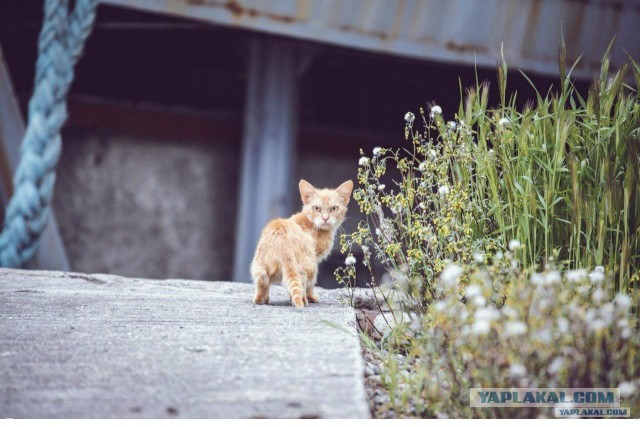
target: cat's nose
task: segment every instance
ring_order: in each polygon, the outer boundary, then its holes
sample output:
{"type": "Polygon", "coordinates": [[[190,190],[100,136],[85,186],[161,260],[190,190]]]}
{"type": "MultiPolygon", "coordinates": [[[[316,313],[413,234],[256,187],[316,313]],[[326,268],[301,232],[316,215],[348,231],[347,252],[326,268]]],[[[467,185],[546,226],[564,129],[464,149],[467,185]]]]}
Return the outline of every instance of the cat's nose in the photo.
{"type": "Polygon", "coordinates": [[[323,222],[327,222],[329,218],[328,216],[324,216],[321,218],[325,221],[323,222]]]}

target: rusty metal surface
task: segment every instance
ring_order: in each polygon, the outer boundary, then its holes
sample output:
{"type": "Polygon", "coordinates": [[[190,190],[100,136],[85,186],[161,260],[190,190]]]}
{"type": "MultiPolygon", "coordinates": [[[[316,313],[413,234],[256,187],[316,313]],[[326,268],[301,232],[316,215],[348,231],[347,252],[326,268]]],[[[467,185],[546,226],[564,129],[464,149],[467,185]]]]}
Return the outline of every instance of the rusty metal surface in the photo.
{"type": "Polygon", "coordinates": [[[365,50],[426,60],[493,66],[500,54],[500,45],[504,42],[504,53],[510,66],[545,74],[555,74],[557,70],[557,53],[562,25],[568,49],[568,60],[572,62],[582,53],[582,59],[573,76],[591,78],[609,42],[616,35],[616,50],[611,58],[614,68],[624,61],[624,49],[637,57],[640,53],[640,0],[160,0],[101,0],[108,4],[129,7],[246,29],[365,50]]]}

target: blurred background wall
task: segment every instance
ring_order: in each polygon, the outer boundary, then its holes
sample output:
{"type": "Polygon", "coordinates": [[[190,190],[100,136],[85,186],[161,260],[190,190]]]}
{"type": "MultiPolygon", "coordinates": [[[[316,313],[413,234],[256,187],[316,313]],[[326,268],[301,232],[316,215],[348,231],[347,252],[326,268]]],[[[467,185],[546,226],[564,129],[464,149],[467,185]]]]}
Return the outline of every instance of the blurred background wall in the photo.
{"type": "MultiPolygon", "coordinates": [[[[69,100],[70,118],[63,132],[64,147],[53,202],[59,236],[70,270],[154,278],[183,278],[213,280],[248,280],[248,266],[259,231],[270,217],[288,215],[300,206],[296,183],[301,177],[320,187],[333,187],[347,179],[355,179],[360,148],[369,154],[374,146],[401,146],[404,142],[404,114],[434,102],[443,107],[446,120],[455,118],[461,87],[475,84],[476,79],[494,81],[501,45],[510,68],[509,88],[517,91],[520,105],[535,94],[517,68],[523,69],[543,92],[557,82],[557,52],[563,28],[570,63],[584,55],[574,73],[578,89],[584,93],[612,36],[616,35],[612,68],[622,65],[625,49],[637,59],[640,52],[640,2],[632,0],[387,0],[229,0],[107,0],[100,6],[95,28],[79,64],[69,100]]],[[[10,79],[12,90],[0,90],[0,129],[7,129],[7,105],[16,105],[23,117],[31,92],[43,2],[35,0],[1,0],[0,5],[0,73],[10,79]]],[[[321,269],[320,286],[336,286],[332,271],[344,261],[336,250],[321,269]]],[[[12,171],[6,155],[20,142],[4,134],[4,161],[0,158],[1,178],[6,183],[12,171]]],[[[362,218],[353,202],[344,229],[351,231],[362,218]]],[[[62,268],[52,260],[41,268],[62,268]]]]}

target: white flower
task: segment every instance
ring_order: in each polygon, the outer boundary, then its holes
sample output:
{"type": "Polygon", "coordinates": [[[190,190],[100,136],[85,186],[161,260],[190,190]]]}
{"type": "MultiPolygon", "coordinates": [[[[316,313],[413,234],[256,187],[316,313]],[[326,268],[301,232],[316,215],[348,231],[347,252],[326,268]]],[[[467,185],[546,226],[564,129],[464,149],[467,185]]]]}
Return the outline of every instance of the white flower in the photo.
{"type": "Polygon", "coordinates": [[[431,107],[431,111],[432,115],[440,115],[442,114],[442,110],[440,106],[436,105],[435,105],[431,107]]]}
{"type": "Polygon", "coordinates": [[[569,330],[569,322],[566,318],[562,317],[561,317],[557,319],[558,326],[558,330],[562,333],[567,333],[569,330]]]}
{"type": "Polygon", "coordinates": [[[447,123],[447,127],[451,130],[453,131],[454,130],[457,128],[457,123],[454,121],[450,121],[448,122],[447,123]]]}
{"type": "Polygon", "coordinates": [[[562,357],[556,357],[552,362],[547,369],[549,373],[553,375],[560,371],[562,368],[564,364],[564,358],[562,357]]]}
{"type": "Polygon", "coordinates": [[[531,283],[536,286],[542,286],[545,282],[544,277],[543,275],[539,273],[536,273],[531,276],[531,283]]]}
{"type": "Polygon", "coordinates": [[[592,284],[599,284],[603,282],[605,278],[605,276],[604,272],[597,267],[590,273],[589,274],[589,278],[592,284]]]}
{"type": "Polygon", "coordinates": [[[551,330],[548,328],[544,328],[535,334],[538,339],[547,344],[551,343],[553,339],[553,335],[551,330]]]}
{"type": "Polygon", "coordinates": [[[620,396],[623,397],[630,397],[635,392],[636,388],[636,386],[631,382],[623,382],[617,386],[620,390],[620,396]]]}
{"type": "Polygon", "coordinates": [[[381,184],[377,186],[378,190],[382,191],[383,190],[387,187],[385,186],[387,185],[381,184]]]}
{"type": "Polygon", "coordinates": [[[410,124],[412,124],[413,123],[415,119],[415,115],[411,112],[407,112],[404,117],[405,121],[410,124]]]}
{"type": "Polygon", "coordinates": [[[482,291],[480,287],[477,285],[469,285],[465,290],[465,296],[468,298],[472,298],[479,295],[482,295],[482,291]]]}
{"type": "Polygon", "coordinates": [[[370,252],[370,250],[368,246],[366,245],[362,245],[361,248],[363,252],[364,254],[365,252],[365,254],[370,252]]]}
{"type": "Polygon", "coordinates": [[[480,264],[484,262],[485,258],[483,253],[476,252],[473,256],[475,262],[480,264]]]}
{"type": "Polygon", "coordinates": [[[504,117],[500,119],[498,123],[501,126],[505,126],[509,124],[510,122],[510,120],[508,118],[504,117]]]}
{"type": "Polygon", "coordinates": [[[632,303],[631,298],[627,295],[622,293],[618,293],[615,297],[614,300],[616,304],[621,310],[626,311],[631,307],[632,303]]]}
{"type": "Polygon", "coordinates": [[[525,376],[527,372],[526,367],[520,364],[515,364],[510,366],[509,371],[509,375],[512,377],[521,377],[525,376]]]}
{"type": "Polygon", "coordinates": [[[381,149],[381,147],[375,147],[373,150],[373,155],[376,156],[380,153],[381,149]]]}
{"type": "Polygon", "coordinates": [[[427,167],[427,163],[425,162],[423,162],[419,164],[418,169],[423,172],[424,171],[425,171],[427,167]]]}
{"type": "Polygon", "coordinates": [[[522,246],[519,240],[515,239],[514,239],[509,242],[508,247],[510,251],[514,251],[522,246]]]}
{"type": "Polygon", "coordinates": [[[346,257],[345,261],[345,265],[350,266],[355,264],[356,262],[356,258],[352,255],[350,255],[346,257]]]}
{"type": "Polygon", "coordinates": [[[434,305],[434,309],[439,312],[443,312],[446,310],[447,306],[447,304],[443,301],[439,301],[434,305]]]}
{"type": "Polygon", "coordinates": [[[481,295],[476,295],[472,300],[473,304],[479,307],[482,307],[486,305],[486,299],[481,295]]]}
{"type": "Polygon", "coordinates": [[[489,149],[488,152],[490,156],[494,154],[494,149],[489,149]]]}
{"type": "Polygon", "coordinates": [[[546,286],[547,285],[555,285],[560,284],[562,280],[561,277],[560,273],[554,270],[553,270],[544,274],[544,278],[546,286]]]}
{"type": "Polygon", "coordinates": [[[524,322],[518,321],[510,321],[505,324],[505,332],[507,336],[517,336],[525,334],[528,330],[527,326],[524,322]]]}
{"type": "Polygon", "coordinates": [[[364,156],[359,159],[358,164],[361,166],[365,166],[369,164],[369,158],[364,156]]]}
{"type": "Polygon", "coordinates": [[[592,299],[595,303],[599,303],[605,300],[607,296],[605,291],[599,288],[594,291],[592,295],[592,299]]]}
{"type": "Polygon", "coordinates": [[[454,263],[449,263],[445,268],[440,274],[440,278],[444,285],[448,287],[455,286],[458,282],[458,280],[463,271],[462,267],[454,263]]]}
{"type": "Polygon", "coordinates": [[[487,334],[490,330],[490,325],[489,321],[482,319],[478,319],[473,323],[472,327],[472,331],[474,335],[483,335],[487,334]]]}
{"type": "Polygon", "coordinates": [[[445,195],[449,193],[449,189],[448,186],[441,186],[440,188],[439,186],[438,193],[441,195],[445,195]]]}
{"type": "Polygon", "coordinates": [[[429,155],[433,158],[435,158],[437,154],[437,153],[434,149],[430,149],[429,151],[429,155]]]}
{"type": "Polygon", "coordinates": [[[419,205],[420,208],[422,209],[426,209],[427,206],[426,205],[424,202],[421,202],[419,205]]]}
{"type": "Polygon", "coordinates": [[[504,255],[501,251],[498,251],[495,256],[496,259],[499,260],[503,259],[504,255]]]}
{"type": "Polygon", "coordinates": [[[603,273],[605,272],[605,270],[604,266],[596,266],[594,269],[594,271],[597,271],[603,273]]]}
{"type": "Polygon", "coordinates": [[[597,318],[588,324],[588,328],[593,331],[597,331],[603,329],[607,326],[605,321],[601,319],[597,318]]]}
{"type": "Polygon", "coordinates": [[[500,313],[495,309],[491,307],[487,308],[481,308],[475,311],[475,319],[478,320],[486,320],[488,321],[495,320],[499,319],[500,315],[500,313]]]}
{"type": "Polygon", "coordinates": [[[578,283],[582,281],[587,278],[587,271],[584,269],[577,269],[575,270],[570,270],[566,272],[565,276],[568,282],[571,283],[578,283]]]}

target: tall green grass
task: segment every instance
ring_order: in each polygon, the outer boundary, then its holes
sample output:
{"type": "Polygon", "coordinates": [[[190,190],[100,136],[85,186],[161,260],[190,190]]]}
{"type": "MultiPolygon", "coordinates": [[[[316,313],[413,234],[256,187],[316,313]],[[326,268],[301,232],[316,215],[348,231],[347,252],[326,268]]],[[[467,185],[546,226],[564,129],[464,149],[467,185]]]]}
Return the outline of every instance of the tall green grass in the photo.
{"type": "Polygon", "coordinates": [[[544,265],[551,260],[564,262],[568,268],[591,268],[602,265],[615,277],[617,290],[628,292],[630,281],[637,281],[640,262],[640,101],[637,90],[624,83],[630,68],[636,82],[640,85],[640,66],[632,59],[619,71],[610,74],[610,46],[604,57],[598,78],[593,81],[586,100],[577,92],[565,64],[565,49],[563,44],[559,55],[561,83],[558,91],[542,94],[536,89],[537,98],[518,112],[515,95],[508,96],[506,63],[503,58],[498,67],[500,105],[491,111],[487,108],[489,84],[477,82],[460,104],[457,117],[476,132],[477,144],[472,144],[476,161],[474,173],[452,169],[452,181],[472,189],[471,199],[488,200],[489,211],[476,223],[481,225],[477,232],[501,236],[504,243],[516,238],[526,246],[517,253],[524,265],[544,265]]]}

